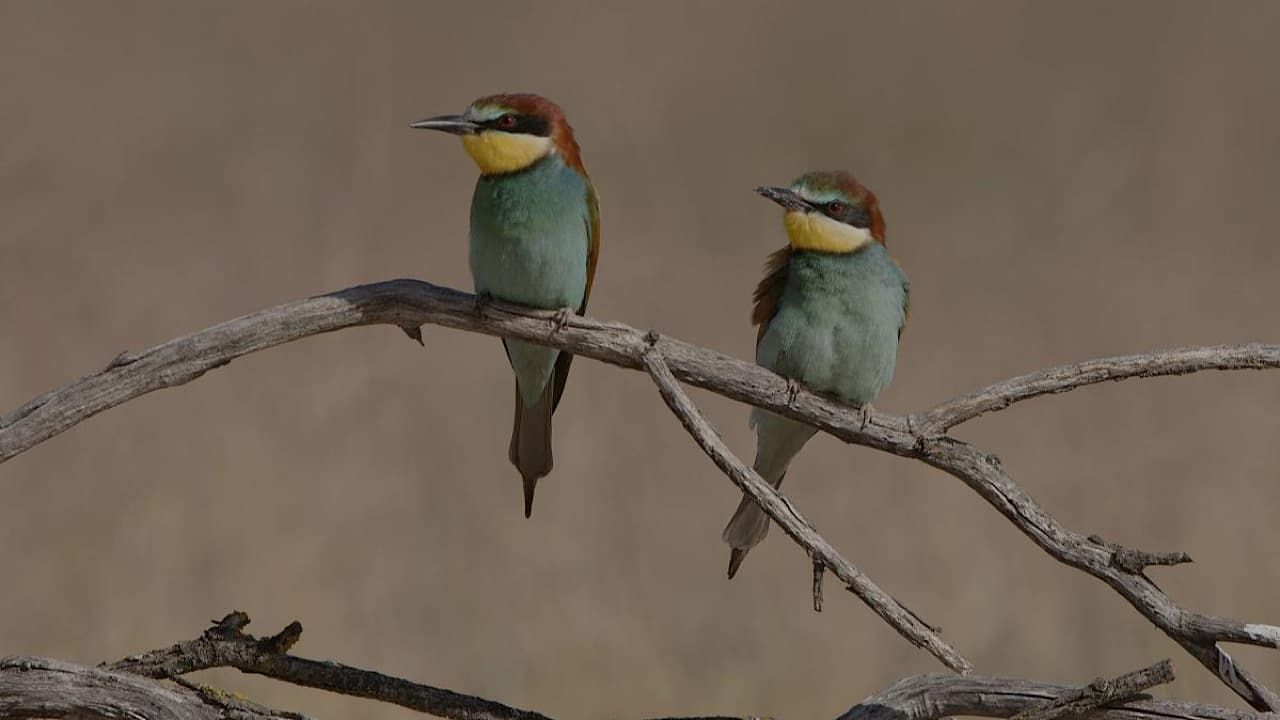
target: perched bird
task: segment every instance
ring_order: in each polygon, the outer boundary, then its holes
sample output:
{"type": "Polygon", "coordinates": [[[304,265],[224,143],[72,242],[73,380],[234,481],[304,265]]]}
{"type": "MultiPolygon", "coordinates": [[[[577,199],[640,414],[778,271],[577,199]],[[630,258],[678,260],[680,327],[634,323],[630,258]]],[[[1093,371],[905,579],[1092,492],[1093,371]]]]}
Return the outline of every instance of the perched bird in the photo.
{"type": "MultiPolygon", "coordinates": [[[[600,228],[597,195],[583,165],[578,144],[560,106],[535,94],[501,94],[476,99],[462,115],[444,115],[412,123],[411,127],[443,131],[460,136],[464,149],[479,168],[470,211],[470,266],[477,295],[538,308],[584,313],[598,258],[600,228]]],[[[503,340],[516,383],[514,422],[508,457],[522,475],[525,517],[530,516],[536,483],[553,469],[551,419],[563,393],[573,355],[550,348],[515,340],[503,340]]]]}
{"type": "MultiPolygon", "coordinates": [[[[899,338],[909,313],[908,279],[885,248],[885,223],[874,194],[846,172],[809,172],[786,187],[759,187],[756,192],[783,206],[788,245],[769,256],[765,276],[753,294],[752,324],[757,325],[756,363],[820,393],[832,395],[851,404],[866,406],[890,383],[894,370],[899,338]]],[[[758,436],[754,470],[775,488],[781,484],[791,461],[816,430],[810,426],[755,407],[749,421],[758,436]]],[[[727,576],[733,578],[748,551],[766,536],[770,520],[753,500],[745,495],[721,536],[732,547],[727,576]]]]}

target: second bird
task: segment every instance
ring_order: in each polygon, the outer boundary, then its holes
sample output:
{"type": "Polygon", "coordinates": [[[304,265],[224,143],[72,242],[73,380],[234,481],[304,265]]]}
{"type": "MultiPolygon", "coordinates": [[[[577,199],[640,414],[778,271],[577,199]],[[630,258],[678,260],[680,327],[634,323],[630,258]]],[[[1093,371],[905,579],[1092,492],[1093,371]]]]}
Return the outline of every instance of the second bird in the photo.
{"type": "MultiPolygon", "coordinates": [[[[437,130],[461,136],[463,147],[481,171],[472,198],[470,217],[470,265],[477,294],[531,307],[584,313],[598,257],[600,229],[597,196],[581,161],[579,147],[560,107],[545,98],[531,94],[500,94],[475,100],[462,115],[439,116],[413,123],[411,127],[437,130]]],[[[536,483],[553,469],[551,417],[563,393],[573,355],[555,349],[515,340],[503,340],[516,383],[514,421],[508,456],[522,476],[525,517],[530,516],[536,483]]]]}
{"type": "MultiPolygon", "coordinates": [[[[810,172],[786,187],[760,187],[757,192],[782,206],[789,244],[769,257],[765,277],[754,292],[753,324],[758,325],[756,363],[814,390],[860,406],[869,404],[892,380],[900,335],[908,315],[908,283],[905,275],[885,249],[885,224],[875,195],[846,172],[810,172]]],[[[758,435],[754,471],[775,487],[780,485],[793,458],[816,432],[813,427],[755,407],[751,413],[751,424],[758,435]]],[[[723,540],[732,547],[727,575],[732,579],[749,550],[765,538],[770,520],[755,502],[745,495],[723,533],[723,540]]]]}

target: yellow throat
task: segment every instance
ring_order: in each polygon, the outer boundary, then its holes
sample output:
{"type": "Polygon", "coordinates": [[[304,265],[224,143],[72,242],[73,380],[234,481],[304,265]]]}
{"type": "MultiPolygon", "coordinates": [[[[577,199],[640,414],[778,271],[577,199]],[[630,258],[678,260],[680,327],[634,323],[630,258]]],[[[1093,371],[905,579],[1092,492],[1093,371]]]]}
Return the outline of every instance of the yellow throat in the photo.
{"type": "Polygon", "coordinates": [[[784,213],[784,223],[791,247],[797,250],[808,250],[835,253],[850,253],[865,247],[873,241],[869,229],[854,227],[834,220],[818,212],[807,212],[792,210],[784,213]]]}
{"type": "Polygon", "coordinates": [[[461,139],[465,150],[479,168],[482,174],[489,175],[510,173],[525,169],[547,155],[552,149],[551,138],[537,135],[510,133],[489,130],[473,135],[464,135],[461,139]]]}

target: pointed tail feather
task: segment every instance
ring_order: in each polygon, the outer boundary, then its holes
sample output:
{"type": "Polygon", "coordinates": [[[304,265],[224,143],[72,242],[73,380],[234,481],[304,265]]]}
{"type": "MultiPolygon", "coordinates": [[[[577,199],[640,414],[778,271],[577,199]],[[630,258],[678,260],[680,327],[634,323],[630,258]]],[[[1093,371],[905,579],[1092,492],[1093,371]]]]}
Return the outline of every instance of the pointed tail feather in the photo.
{"type": "Polygon", "coordinates": [[[515,411],[512,434],[509,449],[509,459],[522,475],[525,518],[530,517],[537,480],[550,473],[553,466],[551,430],[552,413],[554,402],[554,382],[549,382],[535,405],[525,406],[518,388],[515,394],[515,411]]]}
{"type": "MultiPolygon", "coordinates": [[[[770,519],[755,501],[745,494],[722,534],[722,540],[731,546],[731,552],[728,570],[728,576],[731,580],[736,574],[748,551],[766,537],[770,524],[770,519]]],[[[774,484],[774,488],[779,487],[786,473],[782,474],[774,484]]]]}
{"type": "MultiPolygon", "coordinates": [[[[816,431],[813,427],[761,410],[752,410],[751,423],[757,432],[757,452],[752,468],[775,488],[780,487],[790,462],[816,431]]],[[[723,531],[722,538],[731,548],[728,578],[734,577],[749,550],[764,539],[769,529],[770,519],[756,503],[744,494],[739,506],[723,531]]]]}

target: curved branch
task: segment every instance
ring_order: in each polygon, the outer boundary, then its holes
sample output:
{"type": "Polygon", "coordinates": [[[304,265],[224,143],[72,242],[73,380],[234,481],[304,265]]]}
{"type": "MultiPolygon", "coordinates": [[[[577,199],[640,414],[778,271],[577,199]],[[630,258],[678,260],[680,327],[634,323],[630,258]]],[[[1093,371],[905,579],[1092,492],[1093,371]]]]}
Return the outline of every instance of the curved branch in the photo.
{"type": "Polygon", "coordinates": [[[940,434],[959,424],[987,413],[1001,410],[1017,402],[1049,394],[1062,393],[1092,384],[1136,378],[1182,375],[1209,370],[1280,369],[1280,345],[1255,344],[1178,348],[1138,354],[1096,359],[1040,370],[999,382],[953,399],[913,416],[916,425],[924,434],[940,434]]]}
{"type": "MultiPolygon", "coordinates": [[[[790,385],[764,368],[677,340],[651,336],[624,325],[575,316],[561,324],[555,312],[535,311],[498,303],[478,305],[474,296],[414,280],[397,280],[356,287],[279,306],[164,343],[136,355],[123,353],[102,370],[41,396],[0,419],[0,463],[102,411],[149,392],[186,383],[245,354],[320,333],[378,323],[413,329],[425,323],[531,341],[627,368],[645,369],[645,353],[655,350],[678,380],[810,424],[843,440],[925,462],[962,480],[1053,558],[1101,579],[1255,708],[1280,711],[1280,698],[1237,665],[1216,643],[1226,641],[1280,648],[1280,626],[1251,624],[1194,613],[1179,607],[1132,564],[1135,555],[1064,528],[1008,477],[995,456],[932,430],[928,416],[901,417],[857,409],[790,385]]],[[[1197,365],[1136,361],[1133,377],[1163,366],[1168,372],[1249,367],[1250,357],[1270,368],[1275,346],[1247,345],[1233,349],[1218,362],[1213,348],[1197,365]]],[[[1003,395],[1012,401],[1069,385],[1070,381],[1052,378],[1044,381],[1025,380],[1003,395]]],[[[942,412],[936,417],[961,417],[979,405],[960,399],[956,413],[942,412]]]]}

